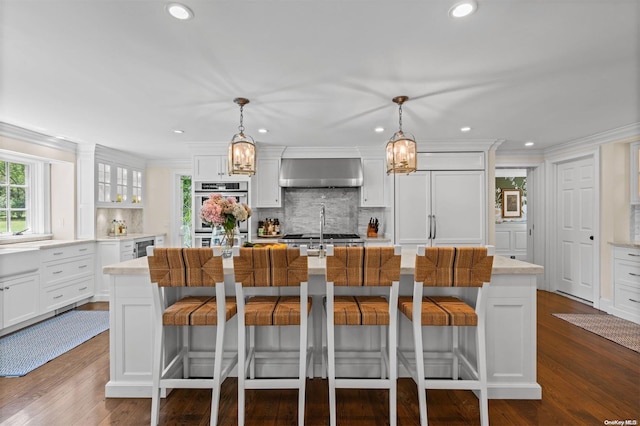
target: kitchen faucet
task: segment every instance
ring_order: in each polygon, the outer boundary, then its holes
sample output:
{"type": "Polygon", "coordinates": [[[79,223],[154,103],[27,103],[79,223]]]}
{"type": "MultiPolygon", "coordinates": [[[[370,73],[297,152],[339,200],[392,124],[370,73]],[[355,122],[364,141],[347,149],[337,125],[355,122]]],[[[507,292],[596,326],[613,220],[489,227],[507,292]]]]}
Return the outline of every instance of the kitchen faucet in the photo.
{"type": "Polygon", "coordinates": [[[325,215],[325,204],[321,202],[320,207],[320,231],[319,252],[319,257],[322,258],[324,257],[324,239],[325,215]]]}

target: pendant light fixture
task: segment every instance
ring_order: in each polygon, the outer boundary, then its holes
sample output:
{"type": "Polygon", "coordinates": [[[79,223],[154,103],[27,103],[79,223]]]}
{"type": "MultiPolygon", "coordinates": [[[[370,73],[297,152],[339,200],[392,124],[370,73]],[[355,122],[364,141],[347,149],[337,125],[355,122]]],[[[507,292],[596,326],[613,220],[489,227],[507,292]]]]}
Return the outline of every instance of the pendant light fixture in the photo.
{"type": "Polygon", "coordinates": [[[417,145],[414,138],[411,134],[404,133],[402,129],[402,104],[410,99],[406,96],[398,96],[392,99],[394,103],[398,104],[399,110],[399,129],[390,139],[386,146],[386,167],[387,173],[410,173],[416,171],[417,163],[417,145]]]}
{"type": "Polygon", "coordinates": [[[239,132],[234,135],[229,145],[229,164],[228,169],[229,175],[237,174],[242,175],[254,175],[256,163],[256,148],[253,138],[244,134],[243,117],[243,107],[251,101],[245,98],[237,98],[233,101],[240,106],[240,124],[238,128],[239,132]]]}

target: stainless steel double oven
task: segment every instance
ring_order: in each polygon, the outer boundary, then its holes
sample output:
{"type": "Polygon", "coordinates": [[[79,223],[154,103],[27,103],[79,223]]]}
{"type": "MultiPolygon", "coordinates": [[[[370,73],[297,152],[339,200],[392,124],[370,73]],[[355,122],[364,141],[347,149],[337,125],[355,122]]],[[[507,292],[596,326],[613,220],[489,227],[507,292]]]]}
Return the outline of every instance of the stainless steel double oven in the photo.
{"type": "MultiPolygon", "coordinates": [[[[194,201],[193,205],[194,229],[194,247],[211,247],[212,231],[211,226],[200,219],[200,211],[203,204],[210,196],[213,193],[219,193],[224,197],[234,197],[238,203],[249,204],[248,199],[248,182],[245,181],[241,182],[194,182],[194,201]]],[[[238,222],[238,227],[241,239],[247,240],[249,229],[249,221],[238,222]]]]}

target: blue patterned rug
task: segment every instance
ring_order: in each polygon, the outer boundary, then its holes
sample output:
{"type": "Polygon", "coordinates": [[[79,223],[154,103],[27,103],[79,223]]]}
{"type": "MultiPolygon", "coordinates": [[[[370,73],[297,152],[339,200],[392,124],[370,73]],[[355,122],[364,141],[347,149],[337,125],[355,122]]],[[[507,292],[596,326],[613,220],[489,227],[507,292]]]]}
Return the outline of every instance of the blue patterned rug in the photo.
{"type": "Polygon", "coordinates": [[[81,344],[102,332],[109,329],[109,311],[90,311],[70,311],[24,329],[0,339],[0,377],[16,377],[23,376],[42,365],[81,344]]]}

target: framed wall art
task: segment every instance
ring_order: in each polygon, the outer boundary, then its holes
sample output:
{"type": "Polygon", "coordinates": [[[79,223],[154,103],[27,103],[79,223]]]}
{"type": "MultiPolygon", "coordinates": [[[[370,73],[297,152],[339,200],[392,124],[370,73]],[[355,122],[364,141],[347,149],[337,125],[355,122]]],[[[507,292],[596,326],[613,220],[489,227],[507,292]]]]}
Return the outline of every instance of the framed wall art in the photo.
{"type": "Polygon", "coordinates": [[[519,189],[502,189],[502,218],[518,218],[522,217],[522,191],[519,189]]]}

